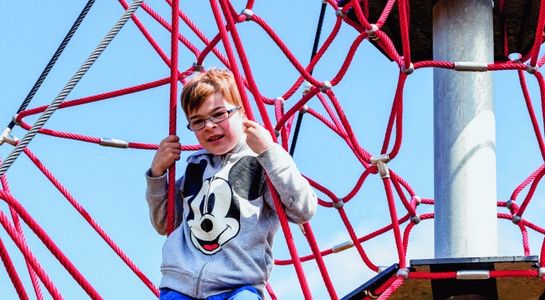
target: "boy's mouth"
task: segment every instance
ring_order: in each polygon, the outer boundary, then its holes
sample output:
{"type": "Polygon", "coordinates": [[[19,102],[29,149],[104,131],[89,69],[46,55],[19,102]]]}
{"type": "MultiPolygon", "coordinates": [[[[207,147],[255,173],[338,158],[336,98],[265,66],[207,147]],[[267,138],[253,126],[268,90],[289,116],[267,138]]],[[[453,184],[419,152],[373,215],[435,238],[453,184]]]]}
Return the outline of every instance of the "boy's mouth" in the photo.
{"type": "Polygon", "coordinates": [[[218,135],[214,135],[208,138],[208,142],[213,142],[218,140],[222,138],[224,136],[220,134],[218,135]]]}

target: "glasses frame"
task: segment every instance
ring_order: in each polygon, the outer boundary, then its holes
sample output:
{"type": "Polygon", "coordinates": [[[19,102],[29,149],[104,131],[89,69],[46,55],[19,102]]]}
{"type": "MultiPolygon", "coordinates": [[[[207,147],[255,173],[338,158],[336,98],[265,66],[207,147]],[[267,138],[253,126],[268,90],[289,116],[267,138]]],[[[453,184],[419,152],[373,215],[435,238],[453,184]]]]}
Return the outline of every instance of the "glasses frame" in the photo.
{"type": "Polygon", "coordinates": [[[215,124],[217,124],[230,118],[233,114],[234,113],[242,108],[239,104],[238,106],[226,110],[227,116],[226,118],[219,120],[218,120],[212,116],[208,116],[208,117],[201,119],[196,120],[198,121],[202,121],[202,127],[196,129],[192,128],[191,127],[191,122],[189,122],[186,126],[190,131],[194,132],[198,131],[202,129],[206,126],[206,122],[209,121],[215,124]]]}

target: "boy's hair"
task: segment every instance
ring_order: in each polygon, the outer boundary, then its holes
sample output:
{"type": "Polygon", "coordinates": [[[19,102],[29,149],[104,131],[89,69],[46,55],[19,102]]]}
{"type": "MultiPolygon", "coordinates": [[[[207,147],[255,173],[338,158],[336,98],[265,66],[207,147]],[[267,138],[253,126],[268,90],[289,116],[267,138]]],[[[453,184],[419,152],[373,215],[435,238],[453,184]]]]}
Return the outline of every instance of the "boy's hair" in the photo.
{"type": "Polygon", "coordinates": [[[181,105],[186,116],[198,109],[209,96],[219,93],[224,97],[227,102],[237,106],[242,106],[240,95],[233,76],[231,72],[224,69],[213,68],[205,72],[198,74],[189,80],[184,87],[181,96],[181,105]]]}

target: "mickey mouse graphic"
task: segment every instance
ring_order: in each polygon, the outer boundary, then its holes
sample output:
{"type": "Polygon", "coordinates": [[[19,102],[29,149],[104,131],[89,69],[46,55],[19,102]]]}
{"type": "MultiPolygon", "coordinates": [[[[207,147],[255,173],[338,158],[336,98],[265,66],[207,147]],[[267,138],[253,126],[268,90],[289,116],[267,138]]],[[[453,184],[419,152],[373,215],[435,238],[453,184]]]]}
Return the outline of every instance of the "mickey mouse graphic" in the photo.
{"type": "Polygon", "coordinates": [[[202,159],[198,164],[190,163],[186,170],[183,194],[189,208],[187,223],[190,229],[192,243],[199,251],[207,255],[212,255],[222,250],[222,246],[237,236],[240,230],[240,201],[253,201],[262,195],[265,182],[265,172],[255,157],[249,156],[244,156],[235,163],[229,171],[227,180],[218,175],[206,179],[202,178],[208,162],[202,159]]]}

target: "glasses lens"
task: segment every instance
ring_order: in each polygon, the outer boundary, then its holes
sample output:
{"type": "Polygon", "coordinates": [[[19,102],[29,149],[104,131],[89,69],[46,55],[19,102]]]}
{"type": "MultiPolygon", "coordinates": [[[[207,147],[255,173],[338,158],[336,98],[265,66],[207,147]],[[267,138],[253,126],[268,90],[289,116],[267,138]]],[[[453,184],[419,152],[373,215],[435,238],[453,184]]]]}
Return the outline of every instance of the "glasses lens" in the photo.
{"type": "Polygon", "coordinates": [[[226,110],[221,110],[223,111],[219,111],[210,116],[210,120],[215,123],[218,123],[228,118],[229,114],[230,113],[226,110]]]}
{"type": "Polygon", "coordinates": [[[189,123],[189,129],[193,131],[196,131],[204,127],[205,121],[203,120],[194,120],[189,123]]]}

